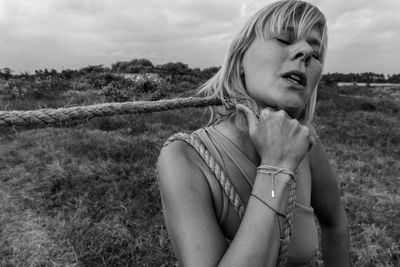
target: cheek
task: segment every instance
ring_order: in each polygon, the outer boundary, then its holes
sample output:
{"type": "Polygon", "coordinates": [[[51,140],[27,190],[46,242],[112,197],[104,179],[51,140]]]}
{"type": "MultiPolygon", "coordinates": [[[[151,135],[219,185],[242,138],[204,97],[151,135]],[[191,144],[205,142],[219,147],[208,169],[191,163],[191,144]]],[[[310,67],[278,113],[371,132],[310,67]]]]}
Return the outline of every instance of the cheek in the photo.
{"type": "Polygon", "coordinates": [[[322,76],[322,67],[319,63],[319,66],[316,66],[311,69],[309,73],[310,85],[313,87],[315,87],[317,83],[318,83],[322,76]]]}
{"type": "Polygon", "coordinates": [[[264,70],[262,71],[258,70],[260,69],[256,69],[252,72],[250,72],[245,75],[245,82],[246,88],[249,94],[253,97],[259,97],[264,95],[268,95],[269,91],[265,89],[273,88],[274,87],[274,83],[273,74],[272,76],[270,72],[264,70]]]}

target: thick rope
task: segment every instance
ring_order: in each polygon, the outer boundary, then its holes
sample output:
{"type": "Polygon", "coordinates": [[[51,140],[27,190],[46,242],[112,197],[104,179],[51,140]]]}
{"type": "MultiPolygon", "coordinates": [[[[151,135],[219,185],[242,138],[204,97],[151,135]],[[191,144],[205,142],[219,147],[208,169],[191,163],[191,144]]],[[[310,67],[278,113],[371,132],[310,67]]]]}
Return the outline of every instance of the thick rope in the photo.
{"type": "MultiPolygon", "coordinates": [[[[196,150],[220,183],[224,193],[227,197],[241,219],[243,218],[245,210],[243,203],[229,179],[226,175],[224,171],[204,146],[199,139],[191,135],[183,133],[177,133],[169,138],[164,145],[165,146],[176,140],[181,140],[186,142],[196,150]]],[[[293,218],[296,194],[296,179],[292,179],[290,188],[286,219],[283,225],[283,236],[281,239],[277,266],[283,267],[286,265],[288,248],[290,244],[290,238],[294,227],[293,222],[293,218]]]]}
{"type": "Polygon", "coordinates": [[[96,117],[101,117],[114,115],[147,113],[184,108],[195,107],[203,107],[216,105],[220,105],[223,103],[217,98],[213,97],[199,98],[190,97],[186,98],[182,98],[156,101],[145,101],[114,103],[108,103],[86,106],[52,109],[45,109],[29,111],[0,111],[0,127],[23,126],[32,126],[55,125],[73,121],[87,120],[96,117]]]}
{"type": "Polygon", "coordinates": [[[240,198],[224,171],[209,152],[199,140],[192,135],[181,133],[177,133],[169,138],[164,145],[165,146],[176,140],[180,140],[184,141],[193,147],[198,153],[204,161],[220,183],[224,193],[227,197],[237,213],[241,219],[243,218],[245,209],[243,203],[240,198]]]}
{"type": "Polygon", "coordinates": [[[290,243],[290,239],[291,235],[293,232],[294,225],[293,224],[293,217],[295,204],[296,192],[296,179],[292,179],[291,181],[290,188],[288,204],[287,209],[286,219],[283,226],[283,233],[284,231],[283,237],[281,241],[279,254],[278,261],[278,266],[282,267],[286,266],[287,258],[287,254],[290,243]]]}

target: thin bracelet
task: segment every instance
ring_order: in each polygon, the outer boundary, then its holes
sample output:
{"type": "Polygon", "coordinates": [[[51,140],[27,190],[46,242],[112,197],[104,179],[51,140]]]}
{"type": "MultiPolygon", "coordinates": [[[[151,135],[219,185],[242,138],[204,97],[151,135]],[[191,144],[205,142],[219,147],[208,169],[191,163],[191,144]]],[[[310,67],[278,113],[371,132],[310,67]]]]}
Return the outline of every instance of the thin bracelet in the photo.
{"type": "Polygon", "coordinates": [[[272,176],[272,180],[271,193],[272,198],[275,198],[275,175],[282,173],[289,175],[292,178],[290,179],[294,179],[295,172],[294,172],[290,170],[277,167],[273,166],[265,165],[261,165],[257,168],[257,172],[263,173],[272,176]]]}
{"type": "MultiPolygon", "coordinates": [[[[264,201],[260,198],[252,193],[249,195],[254,197],[264,204],[277,214],[279,216],[280,216],[284,218],[287,223],[288,221],[288,220],[287,216],[279,212],[274,209],[264,201]]],[[[278,222],[279,232],[280,234],[279,238],[281,243],[283,241],[282,236],[281,227],[279,219],[279,217],[276,217],[278,222]]]]}
{"type": "MultiPolygon", "coordinates": [[[[280,173],[285,173],[280,170],[278,170],[274,172],[267,171],[263,169],[259,169],[258,168],[257,173],[262,173],[270,175],[272,177],[271,194],[272,198],[275,198],[275,176],[280,173]]],[[[294,178],[289,174],[291,178],[290,184],[294,178]]],[[[287,174],[286,172],[285,174],[287,174]]]]}
{"type": "MultiPolygon", "coordinates": [[[[263,173],[268,175],[271,176],[273,175],[273,172],[262,169],[260,169],[256,172],[259,173],[263,173]]],[[[275,177],[275,178],[283,183],[287,184],[291,184],[290,183],[292,179],[291,177],[290,180],[285,180],[276,176],[275,177]]]]}
{"type": "Polygon", "coordinates": [[[293,171],[289,169],[286,169],[274,166],[267,165],[263,164],[264,165],[260,165],[257,169],[258,170],[263,169],[265,170],[276,171],[274,172],[278,171],[282,173],[288,174],[291,178],[295,178],[294,177],[297,172],[298,171],[293,171]]]}
{"type": "Polygon", "coordinates": [[[263,200],[259,197],[257,196],[252,193],[249,195],[252,196],[259,200],[261,202],[268,207],[278,215],[283,217],[287,217],[286,216],[273,208],[263,200]]]}

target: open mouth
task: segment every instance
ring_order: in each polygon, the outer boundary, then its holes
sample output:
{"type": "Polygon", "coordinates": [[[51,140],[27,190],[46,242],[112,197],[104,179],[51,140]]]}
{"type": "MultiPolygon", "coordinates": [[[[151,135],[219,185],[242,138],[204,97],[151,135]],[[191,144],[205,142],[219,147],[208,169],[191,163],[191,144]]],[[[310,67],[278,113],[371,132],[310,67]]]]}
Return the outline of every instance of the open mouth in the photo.
{"type": "Polygon", "coordinates": [[[305,87],[307,86],[307,79],[304,73],[299,71],[292,71],[285,73],[281,76],[284,78],[294,85],[305,87]]]}

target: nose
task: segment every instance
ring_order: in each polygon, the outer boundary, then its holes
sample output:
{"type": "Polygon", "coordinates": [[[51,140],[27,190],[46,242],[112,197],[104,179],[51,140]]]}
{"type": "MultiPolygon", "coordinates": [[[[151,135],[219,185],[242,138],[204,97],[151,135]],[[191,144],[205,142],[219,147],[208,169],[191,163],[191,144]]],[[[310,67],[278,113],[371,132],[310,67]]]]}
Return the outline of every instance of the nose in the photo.
{"type": "Polygon", "coordinates": [[[295,47],[295,48],[292,55],[293,55],[292,58],[294,60],[300,60],[300,61],[305,63],[306,67],[307,66],[310,64],[312,56],[313,50],[311,46],[305,41],[303,40],[304,41],[299,41],[295,47]]]}

